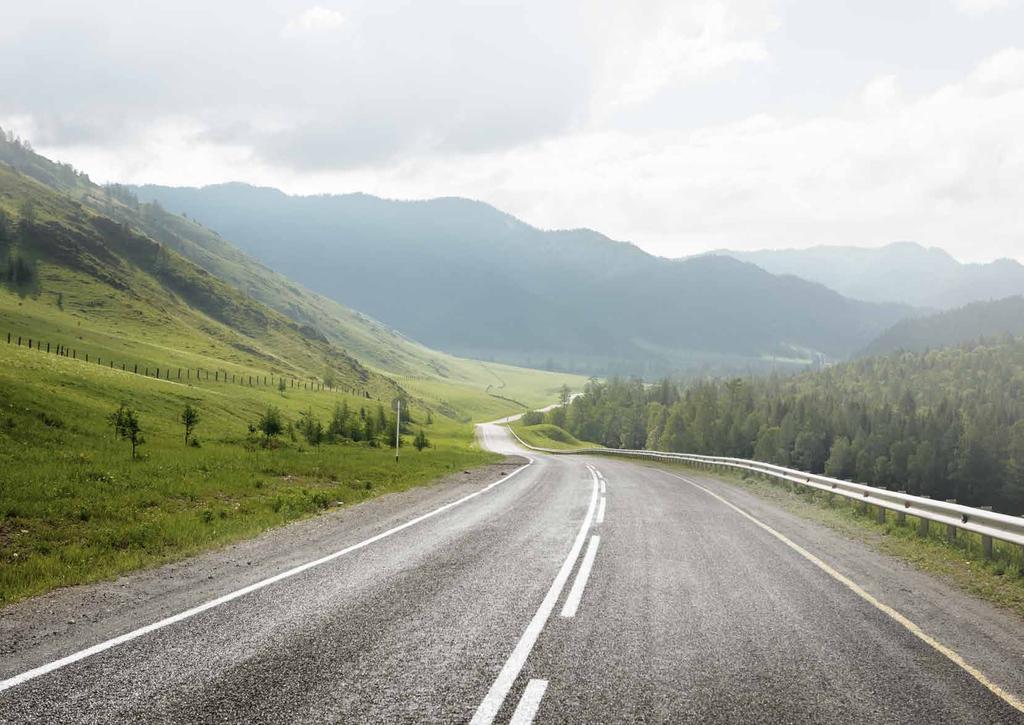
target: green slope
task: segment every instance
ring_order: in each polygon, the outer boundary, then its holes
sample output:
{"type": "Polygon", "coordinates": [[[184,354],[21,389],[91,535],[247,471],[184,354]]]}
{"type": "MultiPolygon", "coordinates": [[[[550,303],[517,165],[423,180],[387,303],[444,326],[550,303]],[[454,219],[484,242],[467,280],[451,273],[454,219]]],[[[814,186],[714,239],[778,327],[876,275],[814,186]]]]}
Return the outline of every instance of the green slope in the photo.
{"type": "Polygon", "coordinates": [[[516,413],[522,406],[550,402],[564,377],[446,358],[448,378],[413,356],[400,381],[362,363],[315,327],[281,314],[148,235],[128,204],[116,207],[121,219],[111,219],[82,200],[95,189],[71,171],[61,178],[70,194],[0,164],[0,605],[59,586],[103,578],[252,535],[267,527],[383,493],[426,483],[448,472],[497,459],[476,446],[470,419],[516,413]],[[131,460],[129,444],[116,436],[107,418],[123,403],[137,412],[145,440],[138,460],[131,460]],[[313,446],[302,433],[303,413],[327,427],[341,405],[348,408],[341,434],[323,445],[313,446]],[[279,409],[286,429],[266,448],[250,428],[272,406],[279,409]],[[394,425],[391,401],[402,396],[409,419],[402,424],[406,448],[398,465],[387,442],[394,425]],[[186,446],[179,417],[186,404],[199,410],[198,446],[186,446]],[[419,453],[408,444],[422,428],[433,445],[419,453]]]}
{"type": "MultiPolygon", "coordinates": [[[[14,142],[0,134],[0,161],[54,190],[64,193],[86,208],[129,226],[179,254],[255,301],[261,302],[299,325],[307,335],[323,337],[368,368],[402,379],[403,383],[425,395],[440,395],[458,417],[481,420],[521,410],[521,406],[490,396],[487,391],[532,407],[550,403],[563,382],[579,390],[585,381],[584,377],[481,363],[432,350],[408,338],[384,324],[321,295],[312,292],[255,260],[216,232],[191,219],[166,212],[157,204],[141,204],[127,188],[115,186],[100,187],[67,165],[56,163],[33,152],[26,144],[14,142]]],[[[349,270],[338,275],[339,284],[366,284],[349,270]]],[[[395,298],[408,307],[416,307],[421,301],[396,289],[395,298]]],[[[374,280],[383,289],[393,289],[394,281],[386,274],[374,280]]],[[[305,264],[312,266],[322,265],[322,258],[307,254],[305,264]]],[[[421,277],[432,281],[432,275],[421,269],[421,277]]]]}

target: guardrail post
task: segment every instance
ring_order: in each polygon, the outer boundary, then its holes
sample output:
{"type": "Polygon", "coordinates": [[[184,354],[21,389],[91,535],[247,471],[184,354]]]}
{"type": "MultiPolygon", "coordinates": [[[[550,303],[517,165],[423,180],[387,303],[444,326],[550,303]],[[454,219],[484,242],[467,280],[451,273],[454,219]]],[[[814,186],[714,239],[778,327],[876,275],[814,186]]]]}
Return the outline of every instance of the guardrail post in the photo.
{"type": "MultiPolygon", "coordinates": [[[[906,522],[906,515],[904,511],[897,511],[896,518],[897,525],[904,526],[906,522]]],[[[908,492],[902,490],[897,493],[904,494],[908,492]]]]}
{"type": "Polygon", "coordinates": [[[877,522],[883,526],[886,522],[886,510],[883,506],[879,505],[877,508],[877,522]]]}
{"type": "MultiPolygon", "coordinates": [[[[986,560],[991,560],[993,557],[993,541],[992,537],[986,535],[982,535],[981,538],[982,541],[983,555],[986,560]]],[[[993,506],[981,506],[980,509],[986,511],[993,511],[993,506]]]]}
{"type": "MultiPolygon", "coordinates": [[[[951,543],[956,541],[957,534],[957,530],[956,526],[951,524],[947,524],[947,541],[951,543]]],[[[956,499],[947,499],[945,503],[953,504],[957,503],[956,499]]]]}

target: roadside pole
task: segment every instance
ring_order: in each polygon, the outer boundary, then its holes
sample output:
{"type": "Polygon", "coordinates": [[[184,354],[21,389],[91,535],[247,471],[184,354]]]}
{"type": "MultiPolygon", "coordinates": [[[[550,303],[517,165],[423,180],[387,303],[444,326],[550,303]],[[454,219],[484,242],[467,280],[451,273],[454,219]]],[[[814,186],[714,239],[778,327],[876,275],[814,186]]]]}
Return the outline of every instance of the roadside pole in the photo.
{"type": "Polygon", "coordinates": [[[396,431],[395,454],[396,464],[399,460],[400,429],[401,423],[401,399],[399,398],[397,402],[396,425],[396,431]]]}

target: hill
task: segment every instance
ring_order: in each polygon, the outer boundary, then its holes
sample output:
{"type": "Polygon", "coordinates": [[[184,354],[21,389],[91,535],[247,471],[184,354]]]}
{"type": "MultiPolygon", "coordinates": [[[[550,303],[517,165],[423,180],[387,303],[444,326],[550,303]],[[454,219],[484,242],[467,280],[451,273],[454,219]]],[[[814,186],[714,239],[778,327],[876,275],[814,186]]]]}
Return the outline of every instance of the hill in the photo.
{"type": "Polygon", "coordinates": [[[820,283],[850,298],[878,302],[896,302],[923,308],[951,309],[976,301],[993,300],[1024,293],[1024,265],[1005,258],[985,264],[966,264],[958,261],[941,249],[924,247],[911,242],[900,242],[877,248],[838,246],[821,246],[804,249],[718,252],[757,265],[773,274],[790,274],[820,283]]]}
{"type": "MultiPolygon", "coordinates": [[[[136,205],[121,189],[99,190],[84,175],[31,154],[31,150],[11,142],[31,176],[0,160],[0,550],[0,605],[56,587],[104,578],[229,542],[294,519],[433,480],[498,458],[477,448],[469,420],[498,417],[553,400],[561,383],[578,384],[570,377],[451,358],[408,344],[401,380],[363,363],[316,327],[278,312],[145,232],[173,221],[149,205],[136,205]],[[420,355],[433,355],[451,367],[450,375],[431,368],[420,355]],[[181,423],[187,408],[198,414],[198,427],[188,432],[181,423]],[[421,452],[408,445],[422,431],[431,445],[421,452]],[[405,447],[395,461],[396,426],[400,424],[405,447]],[[390,406],[396,397],[404,401],[400,423],[390,406]]],[[[237,259],[237,273],[256,274],[244,254],[237,259]]],[[[356,318],[361,333],[373,323],[356,318]]],[[[296,286],[291,299],[302,300],[303,291],[296,286]]]]}
{"type": "MultiPolygon", "coordinates": [[[[213,278],[225,282],[249,301],[260,302],[294,322],[308,334],[325,339],[364,367],[397,380],[414,394],[424,395],[463,419],[491,419],[521,407],[548,404],[564,382],[579,388],[584,379],[459,358],[427,348],[377,320],[308,289],[254,259],[214,231],[183,215],[166,213],[158,203],[141,203],[132,191],[120,185],[97,186],[84,173],[35,153],[27,142],[21,142],[0,130],[0,161],[48,189],[81,204],[83,208],[136,231],[190,261],[213,278]]],[[[364,280],[360,283],[384,285],[385,276],[376,281],[364,280]]],[[[403,297],[403,305],[415,307],[415,300],[403,297]]]]}
{"type": "Polygon", "coordinates": [[[1024,297],[1016,296],[991,302],[976,302],[960,308],[917,319],[901,321],[882,334],[862,351],[864,356],[879,355],[900,350],[919,352],[927,350],[976,342],[981,338],[990,338],[1007,335],[1014,337],[1024,337],[1024,297]]]}
{"type": "Polygon", "coordinates": [[[200,220],[261,260],[324,295],[367,312],[432,347],[467,356],[592,373],[615,372],[653,374],[670,371],[770,367],[773,359],[807,362],[819,355],[837,359],[858,350],[884,328],[910,313],[905,307],[855,302],[803,280],[778,277],[728,258],[675,261],[654,257],[631,244],[615,241],[591,230],[543,231],[483,203],[455,198],[397,202],[361,194],[298,197],[241,184],[224,184],[197,189],[149,186],[136,189],[139,198],[200,220]]]}

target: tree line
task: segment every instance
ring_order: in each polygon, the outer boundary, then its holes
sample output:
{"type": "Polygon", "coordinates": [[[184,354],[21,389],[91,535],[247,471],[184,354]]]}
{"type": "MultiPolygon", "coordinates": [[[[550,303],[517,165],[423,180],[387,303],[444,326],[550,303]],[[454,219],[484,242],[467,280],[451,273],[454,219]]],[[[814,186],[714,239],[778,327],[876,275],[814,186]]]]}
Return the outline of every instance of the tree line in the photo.
{"type": "MultiPolygon", "coordinates": [[[[249,443],[266,448],[274,448],[281,436],[286,435],[294,442],[301,438],[317,449],[323,443],[362,442],[374,448],[385,444],[389,447],[403,446],[401,433],[407,433],[412,419],[404,408],[400,420],[393,414],[387,414],[379,403],[375,412],[360,406],[357,413],[346,401],[336,404],[331,419],[325,424],[310,408],[300,412],[297,420],[288,420],[278,406],[269,406],[247,425],[249,443]]],[[[130,455],[133,460],[139,457],[138,450],[146,441],[138,411],[123,403],[106,417],[116,437],[130,444],[130,455]]],[[[200,410],[187,403],[176,420],[182,425],[184,446],[201,447],[195,432],[202,419],[200,410]]],[[[420,452],[432,445],[424,430],[421,426],[413,438],[413,446],[420,452]]],[[[429,411],[426,417],[426,426],[434,423],[429,411]]]]}
{"type": "Polygon", "coordinates": [[[1024,341],[1003,338],[984,340],[954,348],[867,358],[792,377],[709,379],[680,383],[666,379],[652,385],[620,378],[589,382],[582,396],[546,414],[545,420],[565,428],[577,438],[611,447],[670,451],[749,458],[970,505],[990,505],[1007,513],[1024,514],[1024,341]]]}

